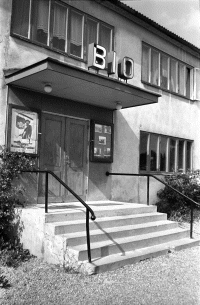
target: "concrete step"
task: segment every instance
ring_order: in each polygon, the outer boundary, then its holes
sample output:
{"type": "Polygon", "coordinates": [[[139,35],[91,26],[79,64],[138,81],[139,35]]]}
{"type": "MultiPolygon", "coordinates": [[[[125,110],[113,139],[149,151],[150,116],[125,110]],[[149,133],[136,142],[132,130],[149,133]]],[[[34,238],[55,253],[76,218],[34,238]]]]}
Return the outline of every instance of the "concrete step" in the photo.
{"type": "MultiPolygon", "coordinates": [[[[167,215],[162,213],[156,213],[147,213],[131,215],[120,216],[108,217],[101,217],[92,222],[90,219],[90,231],[98,229],[98,228],[103,230],[104,229],[112,227],[117,227],[121,226],[122,227],[128,225],[134,225],[141,224],[149,222],[154,222],[158,221],[165,220],[167,219],[167,215]]],[[[81,220],[77,220],[65,222],[59,222],[47,223],[46,226],[46,230],[47,230],[53,234],[57,235],[60,234],[80,232],[85,232],[86,228],[86,226],[85,219],[79,219],[81,220]]]]}
{"type": "MultiPolygon", "coordinates": [[[[151,233],[135,236],[128,237],[118,238],[112,241],[108,240],[100,242],[91,243],[91,255],[92,259],[99,257],[104,257],[110,255],[119,253],[123,254],[128,251],[132,251],[138,249],[151,246],[158,244],[164,243],[183,238],[189,238],[189,230],[180,229],[180,228],[173,229],[157,232],[151,233]]],[[[82,261],[87,259],[87,244],[72,246],[73,251],[76,253],[79,260],[82,261]]]]}
{"type": "Polygon", "coordinates": [[[177,251],[188,248],[200,245],[200,239],[196,240],[187,238],[183,238],[185,239],[176,240],[169,242],[144,248],[137,249],[133,251],[126,252],[122,254],[115,254],[108,256],[100,258],[93,259],[91,264],[89,268],[90,274],[100,273],[117,269],[126,265],[133,264],[143,260],[157,257],[163,255],[165,255],[173,251],[177,251]]]}
{"type": "MultiPolygon", "coordinates": [[[[163,221],[161,221],[146,223],[139,224],[120,227],[115,227],[107,228],[105,231],[104,229],[92,230],[90,232],[90,239],[91,243],[104,241],[109,240],[112,242],[117,239],[125,237],[125,238],[133,236],[141,235],[155,232],[173,229],[178,227],[178,224],[176,222],[172,222],[167,220],[163,221]]],[[[73,233],[63,235],[66,237],[68,246],[71,247],[84,244],[86,243],[86,232],[84,229],[84,231],[73,233]]]]}
{"type": "MultiPolygon", "coordinates": [[[[152,205],[150,206],[145,205],[141,204],[129,203],[120,203],[120,204],[104,206],[97,206],[99,205],[92,206],[93,209],[97,219],[101,217],[118,216],[127,215],[131,215],[147,213],[154,213],[157,211],[157,207],[152,205]]],[[[70,209],[65,208],[62,212],[51,212],[46,214],[45,217],[45,223],[59,222],[76,220],[85,219],[86,215],[86,209],[80,206],[75,206],[74,208],[70,208],[70,209]]]]}

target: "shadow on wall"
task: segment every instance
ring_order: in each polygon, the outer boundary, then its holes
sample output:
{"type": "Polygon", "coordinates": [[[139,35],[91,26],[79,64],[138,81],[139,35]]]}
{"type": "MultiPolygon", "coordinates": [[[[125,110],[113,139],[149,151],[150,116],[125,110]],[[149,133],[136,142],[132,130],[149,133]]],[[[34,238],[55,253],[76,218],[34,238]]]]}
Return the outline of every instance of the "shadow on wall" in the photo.
{"type": "MultiPolygon", "coordinates": [[[[114,162],[112,168],[112,172],[131,173],[138,173],[139,163],[139,131],[134,127],[138,125],[134,123],[130,114],[129,117],[126,111],[127,119],[125,119],[123,112],[127,110],[121,111],[115,111],[115,121],[114,144],[114,162]]],[[[138,177],[114,176],[110,177],[112,180],[112,200],[121,200],[127,202],[138,202],[139,197],[138,190],[138,177]]]]}

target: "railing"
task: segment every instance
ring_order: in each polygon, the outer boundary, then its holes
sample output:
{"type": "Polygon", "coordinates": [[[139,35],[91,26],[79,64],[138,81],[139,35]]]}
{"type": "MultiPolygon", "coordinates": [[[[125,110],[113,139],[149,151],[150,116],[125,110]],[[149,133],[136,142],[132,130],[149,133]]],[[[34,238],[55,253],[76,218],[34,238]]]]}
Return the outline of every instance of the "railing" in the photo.
{"type": "Polygon", "coordinates": [[[41,173],[45,174],[45,213],[48,213],[48,188],[49,190],[48,183],[48,175],[50,175],[52,176],[63,186],[80,202],[81,202],[84,207],[85,205],[86,211],[86,227],[87,243],[88,261],[91,262],[91,256],[90,239],[89,220],[89,212],[91,215],[91,220],[95,221],[96,217],[93,210],[87,205],[85,201],[80,198],[73,190],[56,175],[55,176],[54,172],[47,170],[24,170],[21,172],[37,173],[41,173]]]}
{"type": "Polygon", "coordinates": [[[165,182],[154,175],[150,174],[140,174],[122,173],[114,173],[106,172],[107,177],[108,176],[112,175],[114,176],[118,175],[123,176],[143,176],[147,177],[147,205],[149,205],[149,185],[150,177],[154,178],[155,179],[163,184],[167,187],[171,189],[175,192],[179,194],[179,195],[183,197],[190,202],[191,213],[190,228],[190,238],[193,238],[193,226],[194,210],[194,206],[200,206],[200,204],[195,201],[182,193],[166,183],[165,182]]]}

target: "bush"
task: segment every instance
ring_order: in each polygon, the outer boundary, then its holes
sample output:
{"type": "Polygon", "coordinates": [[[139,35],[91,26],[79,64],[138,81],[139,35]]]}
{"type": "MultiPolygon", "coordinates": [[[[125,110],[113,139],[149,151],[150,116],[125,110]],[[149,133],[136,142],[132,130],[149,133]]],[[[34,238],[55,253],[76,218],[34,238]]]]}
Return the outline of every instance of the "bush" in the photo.
{"type": "Polygon", "coordinates": [[[18,178],[21,171],[24,170],[28,170],[32,169],[35,162],[32,158],[22,153],[10,152],[5,148],[1,150],[0,155],[0,251],[5,251],[5,249],[16,249],[16,246],[19,246],[19,239],[17,233],[19,232],[15,232],[15,237],[13,237],[13,232],[16,231],[16,227],[15,218],[16,220],[15,207],[23,204],[19,198],[19,194],[21,194],[25,191],[20,187],[14,187],[12,183],[14,178],[18,178]]]}
{"type": "MultiPolygon", "coordinates": [[[[167,214],[170,219],[174,219],[180,221],[188,221],[190,218],[190,211],[191,202],[186,199],[166,186],[165,188],[159,191],[157,194],[160,201],[156,203],[159,212],[167,213],[167,214]]],[[[197,172],[184,174],[182,173],[175,174],[165,177],[165,182],[170,186],[197,202],[200,202],[200,176],[199,171],[195,171],[197,172]]],[[[196,204],[194,216],[195,218],[199,217],[199,208],[196,204]]]]}

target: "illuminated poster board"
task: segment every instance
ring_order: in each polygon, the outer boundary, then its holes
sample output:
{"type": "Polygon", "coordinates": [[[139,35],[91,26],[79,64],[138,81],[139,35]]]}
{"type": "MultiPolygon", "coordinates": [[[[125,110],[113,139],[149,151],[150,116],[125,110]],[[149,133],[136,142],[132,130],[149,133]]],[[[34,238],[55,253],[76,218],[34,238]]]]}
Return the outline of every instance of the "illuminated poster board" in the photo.
{"type": "Polygon", "coordinates": [[[38,113],[33,111],[26,110],[21,108],[11,108],[10,115],[10,137],[9,141],[10,151],[13,152],[18,152],[25,153],[33,155],[36,155],[38,152],[38,113]]]}
{"type": "Polygon", "coordinates": [[[91,145],[90,148],[90,161],[95,162],[102,162],[109,163],[113,162],[113,124],[109,123],[102,123],[95,121],[91,121],[91,137],[90,141],[91,145]]]}

